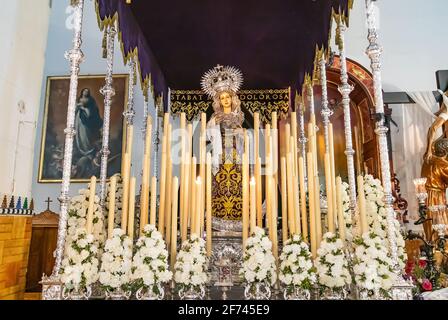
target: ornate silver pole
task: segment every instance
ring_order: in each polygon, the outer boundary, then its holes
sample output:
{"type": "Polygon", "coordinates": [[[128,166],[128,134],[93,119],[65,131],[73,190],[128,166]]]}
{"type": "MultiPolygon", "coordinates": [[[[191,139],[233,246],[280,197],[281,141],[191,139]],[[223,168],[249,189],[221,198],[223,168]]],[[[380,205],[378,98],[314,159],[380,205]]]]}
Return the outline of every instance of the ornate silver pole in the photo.
{"type": "Polygon", "coordinates": [[[322,93],[322,107],[321,114],[323,118],[324,129],[325,145],[325,149],[328,154],[330,152],[329,147],[329,130],[330,118],[333,113],[329,108],[328,93],[327,83],[326,66],[326,60],[323,54],[319,62],[322,93]]]}
{"type": "Polygon", "coordinates": [[[309,101],[310,114],[313,115],[315,114],[315,104],[314,95],[313,84],[313,80],[309,80],[309,83],[307,80],[306,87],[306,92],[308,103],[309,101]]]}
{"type": "Polygon", "coordinates": [[[132,57],[128,63],[129,73],[128,95],[127,109],[126,110],[123,114],[127,122],[128,127],[129,126],[133,125],[134,121],[135,114],[134,103],[134,89],[136,81],[136,64],[133,57],[132,57]]]}
{"type": "Polygon", "coordinates": [[[101,88],[100,92],[104,97],[104,120],[102,142],[100,178],[100,206],[104,209],[107,192],[106,187],[107,179],[108,159],[110,152],[109,148],[110,122],[110,118],[112,98],[115,94],[115,91],[113,87],[113,77],[114,55],[114,50],[116,30],[115,26],[108,26],[106,30],[106,34],[107,66],[107,72],[105,80],[105,85],[101,88]]]}
{"type": "Polygon", "coordinates": [[[57,244],[55,254],[56,257],[53,271],[50,277],[43,276],[42,281],[43,289],[42,294],[42,300],[62,300],[62,284],[60,281],[59,274],[63,257],[65,244],[68,214],[68,209],[70,200],[69,193],[71,173],[73,144],[75,133],[74,125],[75,119],[76,104],[80,66],[83,60],[84,56],[81,50],[82,40],[82,25],[84,4],[84,0],[72,0],[71,4],[74,8],[74,29],[73,48],[64,55],[70,62],[71,73],[67,115],[67,128],[64,130],[65,134],[65,144],[61,193],[59,198],[61,205],[60,209],[57,244]]]}
{"type": "Polygon", "coordinates": [[[299,142],[298,140],[301,150],[301,154],[304,160],[304,164],[305,182],[306,189],[307,187],[307,171],[306,167],[307,165],[307,161],[305,161],[307,153],[306,151],[306,147],[308,139],[307,139],[305,131],[305,117],[304,115],[305,111],[305,107],[303,102],[302,97],[300,97],[298,103],[297,113],[299,116],[299,142]]]}
{"type": "MultiPolygon", "coordinates": [[[[144,146],[145,153],[146,151],[146,133],[148,129],[147,125],[147,121],[149,116],[149,89],[146,93],[146,96],[144,93],[144,109],[143,107],[144,114],[142,128],[141,130],[143,143],[145,147],[144,146]]],[[[141,172],[140,174],[142,178],[140,186],[140,199],[142,199],[143,194],[144,174],[144,169],[145,161],[142,162],[142,167],[141,172]]],[[[141,213],[143,209],[139,203],[140,207],[140,211],[141,213]]],[[[148,170],[148,175],[150,175],[150,167],[148,170]]],[[[151,177],[148,177],[150,182],[151,177]]]]}
{"type": "Polygon", "coordinates": [[[159,116],[160,105],[159,107],[160,102],[156,99],[155,114],[155,119],[156,117],[154,132],[154,138],[153,144],[155,148],[154,151],[154,165],[153,169],[154,173],[153,176],[157,178],[158,178],[158,161],[160,137],[159,128],[163,127],[162,126],[161,122],[164,120],[159,116]]]}
{"type": "Polygon", "coordinates": [[[148,99],[149,91],[146,96],[144,98],[144,116],[142,130],[142,134],[143,140],[145,140],[147,128],[147,120],[149,116],[149,97],[148,99]]]}
{"type": "Polygon", "coordinates": [[[389,154],[387,135],[388,129],[385,123],[384,106],[381,73],[381,62],[382,48],[378,42],[378,34],[376,28],[375,6],[373,0],[366,0],[369,45],[366,52],[371,61],[371,67],[373,76],[375,99],[375,108],[377,116],[376,129],[375,131],[378,137],[381,167],[381,174],[384,191],[384,201],[387,212],[387,232],[391,255],[394,265],[394,270],[396,274],[396,281],[392,288],[392,296],[394,300],[412,300],[412,285],[408,284],[402,276],[402,271],[399,266],[397,242],[394,221],[396,219],[395,212],[393,208],[394,198],[392,194],[392,189],[389,154]]]}
{"type": "Polygon", "coordinates": [[[348,172],[350,204],[355,221],[357,221],[357,204],[356,181],[354,158],[355,150],[354,152],[353,146],[351,126],[350,101],[350,94],[353,90],[353,86],[348,83],[348,78],[345,45],[345,35],[346,27],[341,18],[338,20],[337,35],[337,39],[341,65],[341,84],[338,89],[342,96],[342,100],[344,113],[344,124],[345,130],[346,150],[345,152],[347,160],[347,166],[348,172]]]}

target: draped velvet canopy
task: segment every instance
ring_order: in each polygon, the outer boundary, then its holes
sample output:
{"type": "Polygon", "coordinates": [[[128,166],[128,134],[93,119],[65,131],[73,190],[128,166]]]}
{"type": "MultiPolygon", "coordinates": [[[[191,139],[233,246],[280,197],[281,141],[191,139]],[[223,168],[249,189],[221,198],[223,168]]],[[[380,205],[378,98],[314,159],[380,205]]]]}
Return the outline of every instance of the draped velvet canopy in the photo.
{"type": "Polygon", "coordinates": [[[199,89],[201,76],[208,70],[218,64],[235,66],[244,73],[244,88],[291,88],[300,90],[306,74],[312,74],[317,49],[326,49],[330,38],[332,15],[337,14],[346,20],[352,0],[229,0],[223,1],[201,0],[133,0],[131,5],[124,0],[97,0],[98,17],[102,28],[117,17],[123,51],[126,58],[137,55],[140,69],[141,80],[145,89],[152,85],[156,94],[164,93],[167,98],[167,88],[178,89],[199,89]]]}

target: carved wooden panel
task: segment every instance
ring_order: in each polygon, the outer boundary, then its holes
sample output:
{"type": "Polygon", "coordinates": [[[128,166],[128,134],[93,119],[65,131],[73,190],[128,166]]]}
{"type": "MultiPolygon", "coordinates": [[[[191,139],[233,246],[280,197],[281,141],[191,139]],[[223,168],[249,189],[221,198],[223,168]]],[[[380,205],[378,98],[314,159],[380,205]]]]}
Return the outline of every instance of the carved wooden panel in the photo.
{"type": "Polygon", "coordinates": [[[39,283],[41,280],[43,274],[50,275],[54,265],[55,260],[53,253],[56,248],[58,224],[59,219],[58,215],[50,211],[46,211],[41,214],[34,217],[33,222],[32,234],[29,258],[27,278],[26,289],[27,292],[40,292],[42,288],[39,283]]]}

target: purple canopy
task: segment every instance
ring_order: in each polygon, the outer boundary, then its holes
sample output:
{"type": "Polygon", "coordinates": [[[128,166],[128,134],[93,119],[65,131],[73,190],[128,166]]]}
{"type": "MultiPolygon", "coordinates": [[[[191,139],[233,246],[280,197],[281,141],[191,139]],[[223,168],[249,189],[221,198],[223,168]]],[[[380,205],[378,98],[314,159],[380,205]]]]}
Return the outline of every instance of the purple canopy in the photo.
{"type": "Polygon", "coordinates": [[[300,90],[306,74],[313,71],[316,47],[327,48],[330,35],[332,13],[336,12],[347,16],[352,0],[229,0],[223,1],[201,0],[132,0],[132,5],[127,5],[124,0],[97,0],[99,17],[102,24],[109,18],[118,13],[124,53],[127,57],[137,48],[142,81],[146,80],[146,86],[151,79],[156,94],[164,93],[167,98],[167,87],[174,89],[199,89],[201,76],[208,70],[218,64],[235,66],[244,73],[244,88],[283,88],[290,87],[300,90]]]}

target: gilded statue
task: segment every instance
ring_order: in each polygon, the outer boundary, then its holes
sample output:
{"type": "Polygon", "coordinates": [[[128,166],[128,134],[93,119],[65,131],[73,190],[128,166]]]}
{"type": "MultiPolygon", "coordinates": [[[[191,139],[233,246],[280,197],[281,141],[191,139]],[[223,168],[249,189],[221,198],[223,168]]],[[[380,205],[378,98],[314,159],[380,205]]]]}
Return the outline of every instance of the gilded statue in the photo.
{"type": "Polygon", "coordinates": [[[241,109],[241,102],[237,95],[243,81],[241,72],[233,67],[225,67],[218,65],[203,76],[201,84],[203,91],[213,99],[213,108],[214,112],[207,124],[207,135],[212,147],[212,220],[213,229],[220,231],[241,231],[242,203],[242,155],[244,151],[244,132],[242,126],[244,119],[244,115],[241,109]]]}
{"type": "Polygon", "coordinates": [[[426,187],[428,195],[427,206],[428,204],[428,213],[427,218],[431,220],[424,222],[424,229],[427,240],[430,240],[433,234],[432,227],[433,224],[444,224],[448,225],[448,221],[447,210],[442,207],[447,204],[446,199],[446,193],[448,186],[448,126],[446,125],[448,120],[448,91],[444,93],[439,90],[443,97],[443,101],[442,108],[435,114],[437,118],[429,129],[427,137],[427,146],[424,158],[424,162],[422,168],[422,177],[427,178],[426,187]],[[436,138],[439,128],[443,128],[443,134],[438,138],[436,138]]]}

